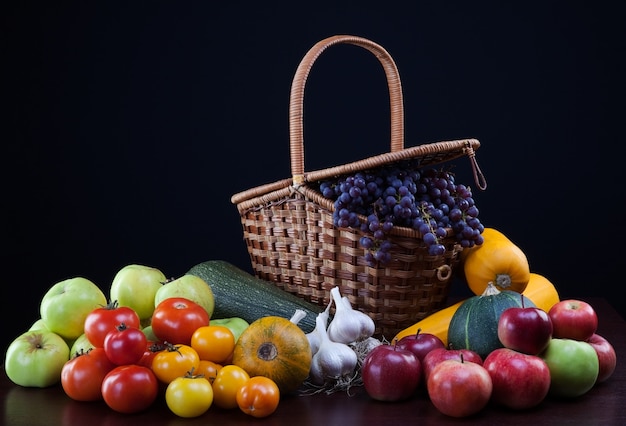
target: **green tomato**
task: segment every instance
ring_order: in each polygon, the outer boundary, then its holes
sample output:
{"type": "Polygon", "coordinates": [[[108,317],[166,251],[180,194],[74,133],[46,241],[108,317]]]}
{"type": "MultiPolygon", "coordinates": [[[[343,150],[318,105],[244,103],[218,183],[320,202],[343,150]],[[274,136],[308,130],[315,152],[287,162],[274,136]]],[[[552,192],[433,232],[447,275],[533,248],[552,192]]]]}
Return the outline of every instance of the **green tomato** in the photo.
{"type": "Polygon", "coordinates": [[[598,357],[593,347],[587,342],[570,339],[560,338],[552,338],[547,348],[540,355],[546,362],[550,370],[551,382],[549,394],[556,397],[573,398],[584,394],[591,389],[594,385],[599,372],[599,364],[598,357]]]}
{"type": "Polygon", "coordinates": [[[159,341],[159,340],[154,333],[151,325],[149,325],[143,328],[142,329],[142,330],[148,341],[150,341],[154,342],[159,341]]]}
{"type": "Polygon", "coordinates": [[[70,347],[70,358],[74,357],[77,353],[81,352],[86,352],[90,349],[94,347],[88,339],[84,333],[74,341],[70,347]]]}
{"type": "Polygon", "coordinates": [[[5,360],[5,371],[10,380],[18,385],[26,387],[37,387],[42,388],[51,386],[60,382],[61,376],[61,370],[70,357],[70,349],[62,337],[50,331],[41,329],[26,331],[11,342],[7,350],[5,360]]]}
{"type": "Polygon", "coordinates": [[[181,297],[192,301],[202,306],[211,317],[213,313],[215,304],[214,295],[210,286],[202,278],[190,274],[186,274],[176,279],[172,280],[161,286],[155,295],[154,302],[155,307],[160,303],[167,298],[176,297],[181,297]]]}
{"type": "Polygon", "coordinates": [[[168,384],[165,393],[166,404],[171,411],[179,417],[190,418],[197,417],[205,413],[211,407],[213,400],[213,391],[212,386],[208,379],[202,376],[195,376],[187,375],[176,378],[168,384]]]}
{"type": "Polygon", "coordinates": [[[143,322],[151,317],[155,307],[154,302],[154,298],[157,292],[167,280],[166,276],[159,269],[148,266],[136,264],[131,264],[123,267],[116,274],[112,282],[110,289],[110,300],[113,301],[117,300],[119,306],[126,306],[132,308],[143,322]]]}
{"type": "Polygon", "coordinates": [[[210,319],[210,325],[221,325],[229,328],[232,332],[235,338],[235,343],[241,334],[249,325],[247,321],[239,317],[230,317],[232,318],[210,319]]]}
{"type": "Polygon", "coordinates": [[[59,335],[68,341],[72,341],[84,333],[84,323],[88,314],[95,309],[107,304],[106,296],[98,286],[88,279],[81,277],[75,277],[56,283],[44,294],[40,306],[40,313],[46,327],[51,331],[59,335]]]}

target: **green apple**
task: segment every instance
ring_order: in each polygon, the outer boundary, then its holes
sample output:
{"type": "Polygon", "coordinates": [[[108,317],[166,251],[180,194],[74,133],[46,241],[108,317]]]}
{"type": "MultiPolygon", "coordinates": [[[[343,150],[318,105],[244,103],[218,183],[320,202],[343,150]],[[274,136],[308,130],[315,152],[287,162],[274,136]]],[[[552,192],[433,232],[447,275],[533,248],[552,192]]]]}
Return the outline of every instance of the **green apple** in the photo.
{"type": "Polygon", "coordinates": [[[44,321],[40,318],[34,322],[28,330],[28,331],[35,330],[39,330],[43,329],[44,330],[48,330],[47,326],[46,326],[44,321]]]}
{"type": "Polygon", "coordinates": [[[154,299],[157,292],[167,280],[163,272],[156,268],[138,264],[131,264],[125,266],[118,271],[115,276],[110,287],[110,300],[113,301],[117,300],[119,306],[126,306],[132,308],[139,316],[140,320],[144,321],[150,319],[155,308],[154,299]]]}
{"type": "Polygon", "coordinates": [[[551,382],[549,395],[564,398],[572,398],[583,395],[593,387],[599,372],[599,360],[594,348],[587,342],[572,339],[560,338],[552,338],[548,346],[540,355],[546,362],[550,370],[551,382]]]}
{"type": "Polygon", "coordinates": [[[167,282],[158,289],[155,296],[154,303],[155,308],[161,302],[167,298],[174,297],[182,297],[197,303],[203,307],[211,317],[214,310],[214,295],[210,286],[202,278],[189,274],[185,274],[178,278],[167,282]]]}
{"type": "Polygon", "coordinates": [[[249,325],[247,321],[242,318],[238,317],[232,317],[230,318],[226,318],[214,319],[210,320],[210,325],[221,325],[226,327],[230,329],[233,333],[236,342],[241,334],[249,325]]]}
{"type": "Polygon", "coordinates": [[[62,368],[69,359],[70,350],[64,339],[59,335],[48,330],[28,330],[13,340],[7,349],[5,360],[5,371],[10,380],[18,385],[26,387],[37,387],[42,388],[51,386],[60,382],[62,368]]]}
{"type": "Polygon", "coordinates": [[[84,333],[84,322],[88,314],[95,309],[102,306],[106,306],[107,302],[106,296],[98,286],[88,279],[81,277],[74,277],[54,284],[43,296],[40,306],[41,318],[48,329],[69,341],[74,340],[84,333]]]}
{"type": "Polygon", "coordinates": [[[70,358],[74,357],[78,353],[82,352],[86,352],[94,347],[84,333],[76,339],[70,347],[70,358]]]}

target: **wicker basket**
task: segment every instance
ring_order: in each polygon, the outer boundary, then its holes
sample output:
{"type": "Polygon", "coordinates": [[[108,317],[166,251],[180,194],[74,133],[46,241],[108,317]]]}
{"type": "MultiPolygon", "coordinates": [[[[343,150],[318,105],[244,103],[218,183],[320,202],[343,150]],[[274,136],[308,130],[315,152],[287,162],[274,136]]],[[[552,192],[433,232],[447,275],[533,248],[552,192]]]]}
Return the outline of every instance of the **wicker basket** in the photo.
{"type": "Polygon", "coordinates": [[[306,300],[324,306],[329,303],[331,287],[338,286],[354,307],[368,314],[376,323],[376,335],[391,338],[399,331],[445,306],[454,266],[461,250],[450,230],[444,241],[446,252],[440,256],[430,256],[418,232],[413,229],[395,226],[391,234],[393,260],[383,267],[369,267],[364,259],[365,251],[358,242],[363,233],[356,229],[335,227],[333,220],[333,201],[322,196],[312,183],[358,171],[372,169],[406,159],[417,160],[421,166],[435,165],[464,156],[469,157],[477,185],[483,189],[486,184],[475,159],[475,151],[481,144],[475,139],[444,141],[404,149],[404,125],[402,89],[396,65],[385,49],[370,40],[351,35],[338,35],[320,41],[311,48],[299,64],[292,83],[290,103],[290,153],[292,177],[237,193],[230,198],[240,213],[244,237],[255,273],[258,277],[306,300]],[[391,151],[348,164],[305,173],[303,154],[303,106],[305,81],[315,60],[328,47],[343,43],[357,45],[373,53],[384,67],[390,94],[391,114],[391,151]]]}

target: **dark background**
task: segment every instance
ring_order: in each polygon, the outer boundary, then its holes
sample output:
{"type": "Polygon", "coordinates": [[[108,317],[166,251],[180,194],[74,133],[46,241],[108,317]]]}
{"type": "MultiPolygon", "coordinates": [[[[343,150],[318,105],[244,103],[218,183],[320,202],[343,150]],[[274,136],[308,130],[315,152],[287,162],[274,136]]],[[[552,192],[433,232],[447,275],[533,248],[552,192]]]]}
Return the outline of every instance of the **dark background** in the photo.
{"type": "MultiPolygon", "coordinates": [[[[485,192],[474,189],[482,223],[503,231],[525,251],[533,271],[549,277],[563,297],[605,296],[625,316],[626,304],[616,296],[623,282],[624,124],[625,15],[620,2],[377,2],[375,6],[360,2],[312,2],[293,8],[262,2],[169,2],[65,2],[61,5],[27,2],[3,7],[2,28],[2,226],[3,345],[36,321],[40,299],[49,286],[68,277],[86,276],[107,291],[115,272],[129,262],[156,266],[169,276],[181,275],[198,262],[222,258],[250,271],[237,209],[229,200],[233,193],[290,176],[288,141],[289,91],[293,74],[304,53],[318,41],[334,34],[357,34],[383,45],[396,60],[404,91],[406,147],[441,140],[475,137],[483,143],[476,156],[489,184],[485,192]]],[[[343,45],[331,48],[316,61],[306,86],[305,117],[306,170],[315,170],[389,151],[388,93],[378,60],[363,49],[343,45]]],[[[459,180],[472,184],[467,160],[458,162],[459,180]]],[[[465,291],[455,283],[453,293],[465,291]]]]}

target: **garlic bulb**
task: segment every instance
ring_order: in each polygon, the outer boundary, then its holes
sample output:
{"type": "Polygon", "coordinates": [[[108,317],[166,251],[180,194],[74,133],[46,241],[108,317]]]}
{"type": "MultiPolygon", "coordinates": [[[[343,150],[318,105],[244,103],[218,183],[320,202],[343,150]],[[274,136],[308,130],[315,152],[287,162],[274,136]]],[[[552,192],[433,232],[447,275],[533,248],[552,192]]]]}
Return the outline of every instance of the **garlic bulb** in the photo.
{"type": "Polygon", "coordinates": [[[309,342],[309,347],[310,345],[312,355],[315,355],[319,349],[319,348],[321,344],[321,338],[318,331],[315,328],[314,330],[306,334],[306,336],[309,342]]]}
{"type": "Polygon", "coordinates": [[[316,326],[320,339],[320,344],[317,352],[313,355],[309,375],[310,380],[313,384],[322,385],[339,380],[345,377],[353,375],[357,364],[358,358],[354,350],[345,344],[331,341],[327,333],[326,326],[327,318],[322,311],[316,318],[316,326]]]}
{"type": "Polygon", "coordinates": [[[360,336],[355,340],[358,341],[372,337],[375,331],[375,323],[373,319],[368,315],[360,311],[353,309],[351,304],[348,298],[344,296],[342,300],[346,305],[356,316],[360,317],[361,325],[361,331],[360,336]]]}
{"type": "Polygon", "coordinates": [[[331,289],[332,300],[334,300],[336,309],[335,314],[327,329],[328,337],[333,341],[346,344],[371,337],[375,329],[375,324],[372,318],[360,311],[353,309],[347,297],[341,297],[338,286],[331,289]]]}
{"type": "Polygon", "coordinates": [[[310,332],[306,334],[311,350],[312,355],[315,355],[319,349],[322,339],[321,333],[326,334],[326,329],[328,321],[330,314],[330,308],[332,304],[332,299],[324,311],[317,314],[323,318],[319,323],[316,318],[316,327],[310,332]]]}

